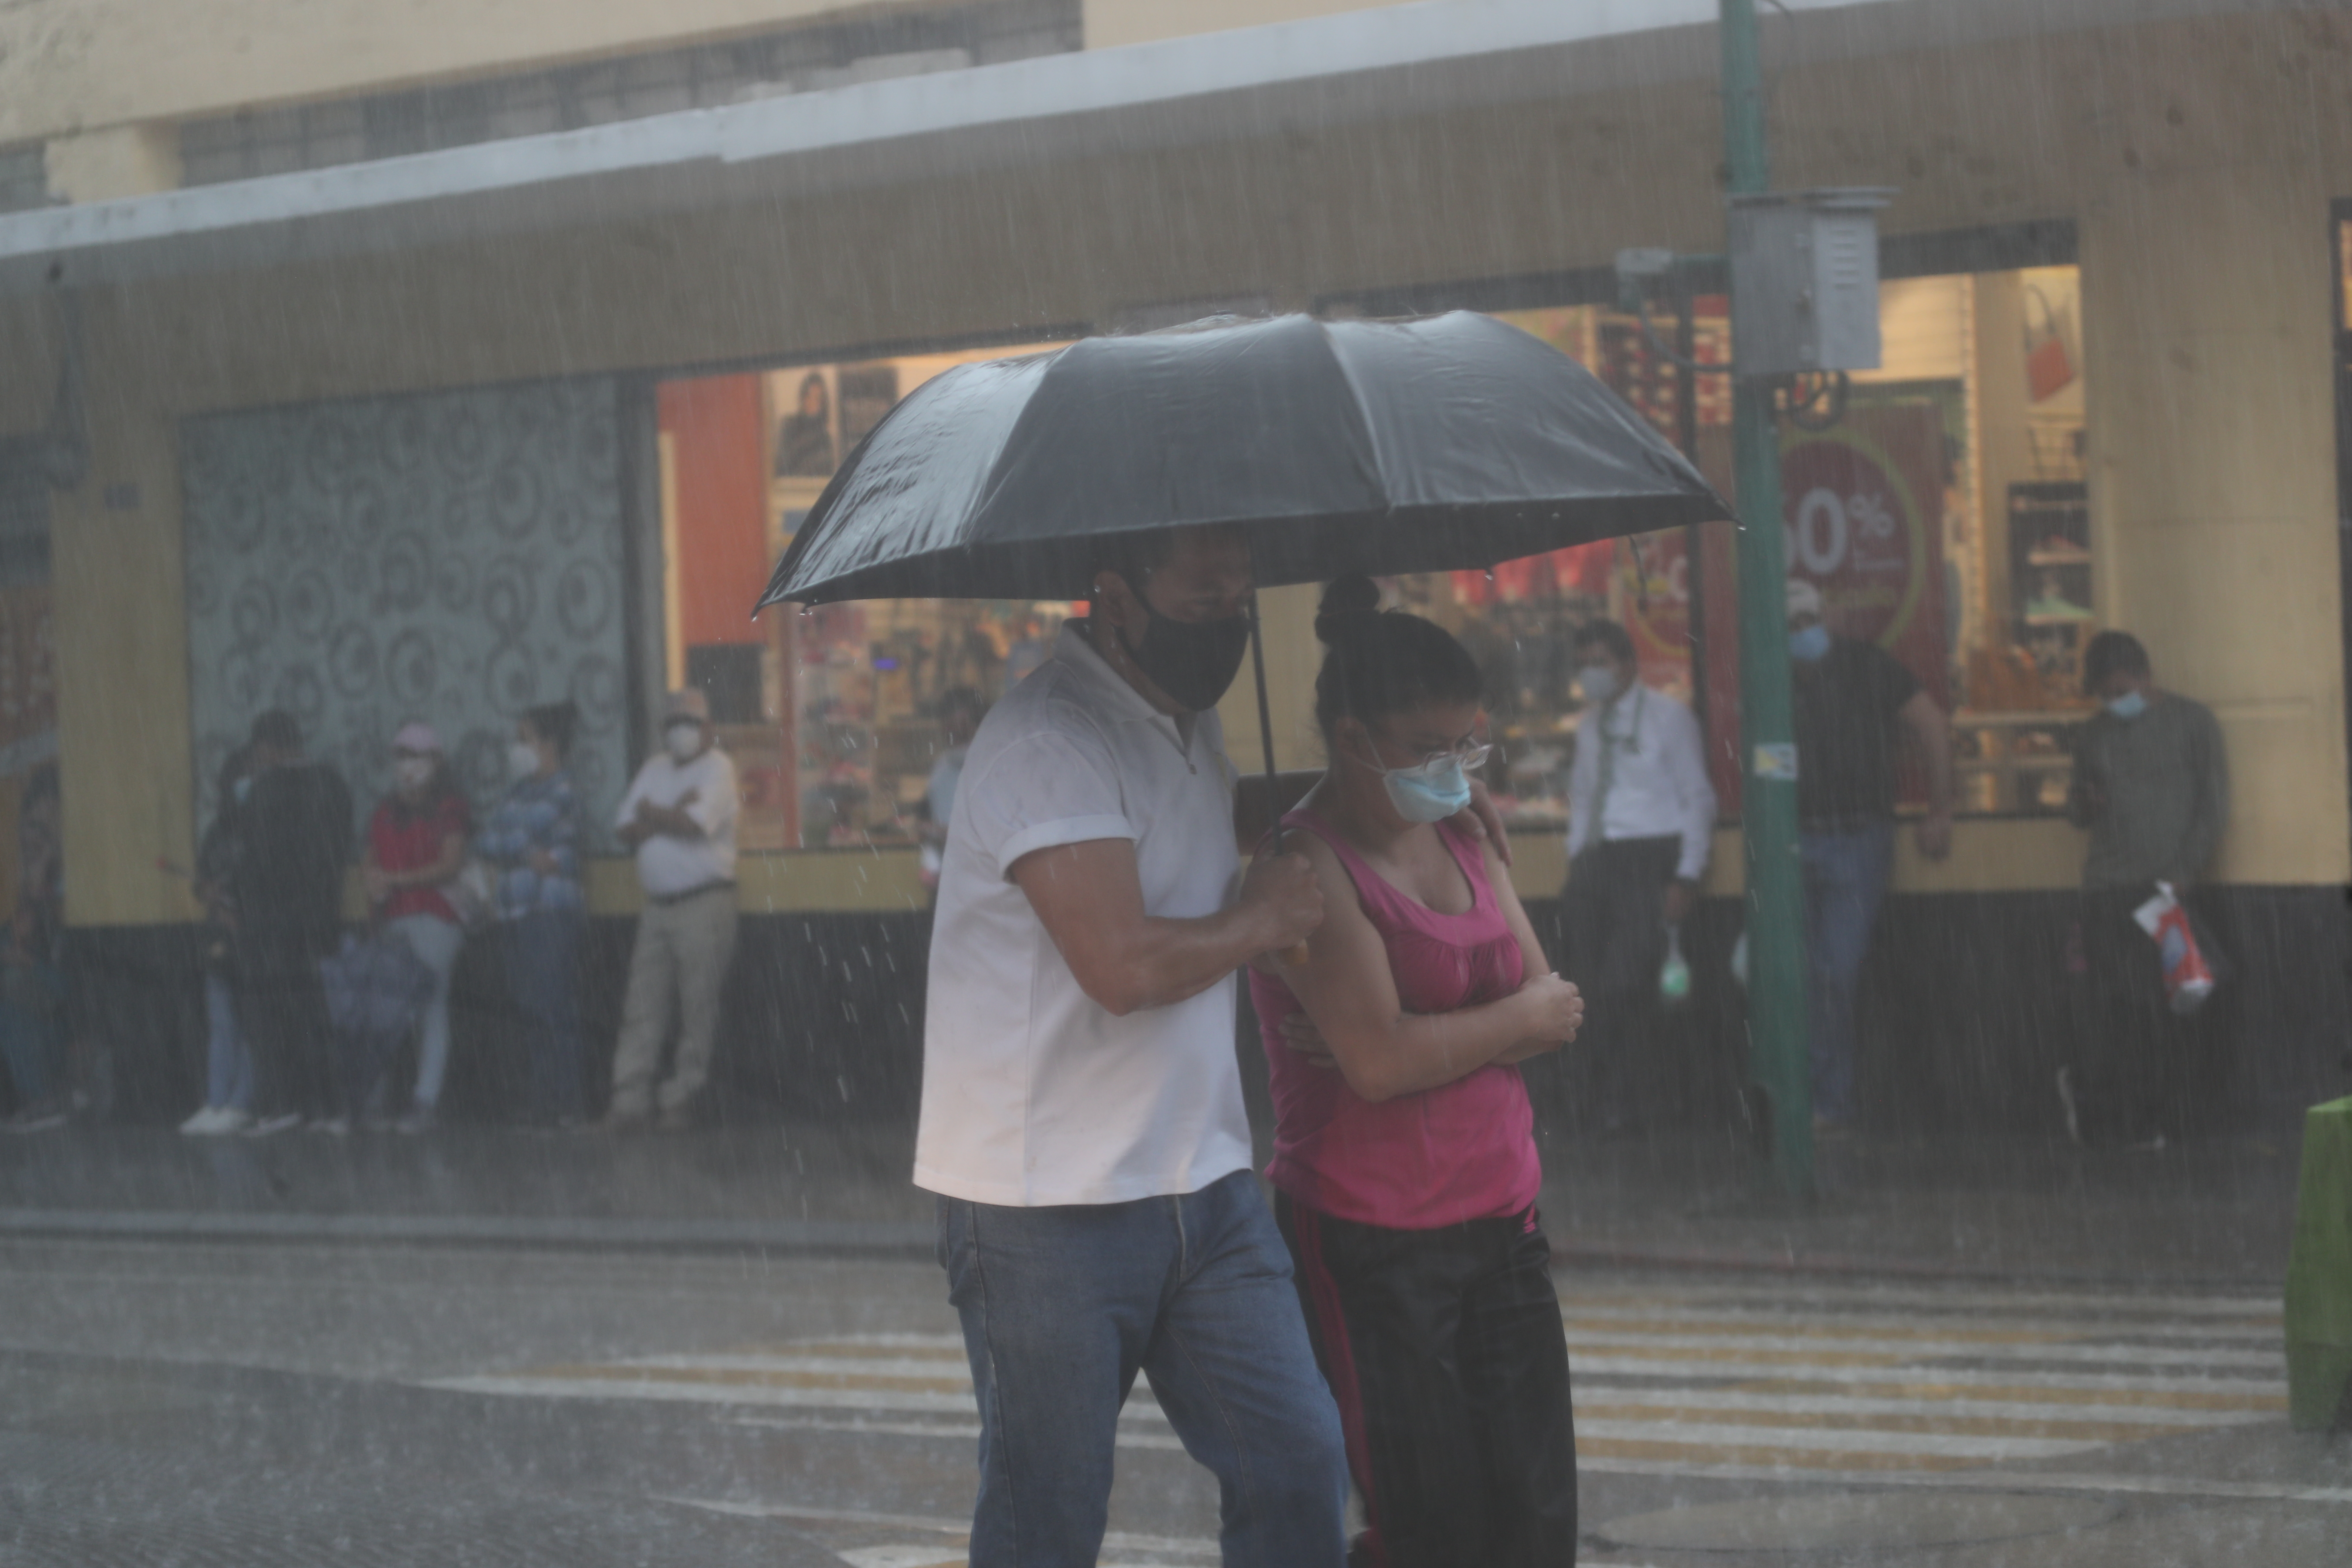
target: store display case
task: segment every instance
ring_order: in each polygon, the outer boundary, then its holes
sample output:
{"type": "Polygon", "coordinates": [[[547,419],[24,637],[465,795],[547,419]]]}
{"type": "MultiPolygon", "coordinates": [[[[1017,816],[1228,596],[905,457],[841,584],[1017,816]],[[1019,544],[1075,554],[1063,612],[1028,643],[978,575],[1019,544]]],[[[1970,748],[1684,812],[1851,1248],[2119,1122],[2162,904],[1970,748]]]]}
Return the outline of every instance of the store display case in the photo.
{"type": "Polygon", "coordinates": [[[1956,807],[1961,814],[2041,816],[2063,815],[2072,781],[2074,739],[2086,713],[2063,710],[1982,711],[1964,710],[1953,717],[1956,807]]]}

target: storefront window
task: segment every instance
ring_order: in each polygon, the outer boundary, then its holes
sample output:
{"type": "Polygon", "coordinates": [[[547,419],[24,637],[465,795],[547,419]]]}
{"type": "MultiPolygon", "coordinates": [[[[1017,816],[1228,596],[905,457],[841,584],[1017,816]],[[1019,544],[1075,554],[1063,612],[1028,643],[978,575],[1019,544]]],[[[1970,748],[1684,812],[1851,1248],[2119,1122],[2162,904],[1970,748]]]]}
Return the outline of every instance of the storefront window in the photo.
{"type": "Polygon", "coordinates": [[[825,364],[665,384],[660,397],[667,678],[672,685],[693,683],[710,693],[722,744],[737,763],[744,791],[740,844],[751,850],[913,843],[926,812],[925,785],[945,741],[939,719],[942,697],[968,689],[988,703],[1042,660],[1063,619],[1083,607],[1058,601],[912,600],[829,604],[801,614],[774,609],[752,623],[747,610],[840,463],[899,399],[956,363],[1042,351],[1045,343],[825,364]]]}
{"type": "MultiPolygon", "coordinates": [[[[2084,481],[2078,270],[2062,266],[1891,279],[1882,286],[1882,367],[1853,376],[1843,407],[1818,405],[1781,427],[1789,570],[1819,584],[1836,630],[1886,646],[1956,717],[1961,810],[1977,814],[2048,814],[2064,806],[2068,728],[2088,707],[2079,694],[2079,651],[2097,625],[2096,571],[2084,481]]],[[[1567,770],[1580,714],[1570,649],[1577,627],[1596,616],[1618,618],[1633,635],[1646,680],[1701,710],[1718,794],[1728,814],[1738,805],[1735,550],[1728,523],[1571,548],[1478,572],[1398,579],[1392,597],[1451,626],[1480,658],[1501,757],[1490,784],[1527,826],[1563,822],[1567,770]]],[[[1693,458],[1727,497],[1732,494],[1730,380],[1719,372],[1682,378],[1648,341],[1672,342],[1675,326],[1591,305],[1497,313],[1582,362],[1672,437],[1690,439],[1693,458]]],[[[1693,304],[1693,358],[1704,366],[1729,363],[1727,301],[1704,296],[1693,304]]]]}

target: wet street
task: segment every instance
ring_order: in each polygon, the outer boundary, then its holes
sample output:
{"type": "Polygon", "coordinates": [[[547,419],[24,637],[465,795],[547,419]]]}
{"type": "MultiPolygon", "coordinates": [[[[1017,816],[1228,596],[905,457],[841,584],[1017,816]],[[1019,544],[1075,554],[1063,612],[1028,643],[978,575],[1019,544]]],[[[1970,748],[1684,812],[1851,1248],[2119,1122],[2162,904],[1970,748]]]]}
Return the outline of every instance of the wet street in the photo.
{"type": "MultiPolygon", "coordinates": [[[[747,1563],[909,1568],[960,1562],[975,1430],[968,1377],[937,1272],[924,1261],[723,1253],[14,1239],[0,1253],[0,1563],[747,1563]]],[[[2352,1520],[2352,1447],[2286,1431],[2276,1297],[2236,1289],[2147,1293],[1580,1268],[1559,1275],[1576,1378],[1587,1561],[1602,1563],[1763,1563],[1767,1542],[1833,1548],[1807,1561],[1939,1564],[2332,1563],[2352,1520]]],[[[1124,1421],[1108,1565],[1214,1563],[1214,1493],[1140,1389],[1124,1421]]]]}

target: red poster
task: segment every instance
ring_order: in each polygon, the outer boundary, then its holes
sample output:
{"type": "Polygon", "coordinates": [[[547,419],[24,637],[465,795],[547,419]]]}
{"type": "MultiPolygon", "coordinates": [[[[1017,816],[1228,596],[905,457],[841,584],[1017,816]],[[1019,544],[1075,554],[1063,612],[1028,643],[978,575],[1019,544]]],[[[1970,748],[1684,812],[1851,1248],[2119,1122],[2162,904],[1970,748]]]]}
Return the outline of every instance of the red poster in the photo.
{"type": "MultiPolygon", "coordinates": [[[[1853,409],[1836,427],[1816,435],[1784,430],[1781,461],[1785,558],[1789,574],[1811,581],[1822,589],[1827,623],[1837,635],[1878,642],[1904,663],[1939,705],[1947,703],[1948,669],[1941,538],[1943,433],[1938,412],[1925,404],[1853,409]]],[[[1727,814],[1738,808],[1738,703],[1735,537],[1727,526],[1712,525],[1704,569],[1708,636],[1708,742],[1715,784],[1727,814]]],[[[1925,796],[1907,769],[1903,794],[1906,801],[1925,796]]]]}
{"type": "Polygon", "coordinates": [[[16,773],[56,756],[56,696],[52,647],[53,632],[50,590],[46,585],[0,589],[0,775],[16,773]]]}

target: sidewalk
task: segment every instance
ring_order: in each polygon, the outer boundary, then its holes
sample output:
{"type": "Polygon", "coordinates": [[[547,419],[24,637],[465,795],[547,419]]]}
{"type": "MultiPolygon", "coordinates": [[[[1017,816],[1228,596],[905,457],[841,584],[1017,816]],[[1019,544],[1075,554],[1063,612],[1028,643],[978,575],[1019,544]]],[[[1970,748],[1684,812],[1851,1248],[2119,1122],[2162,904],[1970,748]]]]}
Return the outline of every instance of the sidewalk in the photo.
{"type": "MultiPolygon", "coordinates": [[[[901,1125],[729,1127],[680,1137],[532,1134],[459,1126],[425,1137],[289,1133],[268,1141],[183,1138],[167,1130],[74,1127],[0,1140],[0,1237],[27,1235],[794,1250],[929,1257],[931,1200],[908,1184],[912,1132],[901,1125]]],[[[1683,1135],[1549,1150],[1543,1217],[1560,1263],[2150,1286],[2279,1287],[2291,1239],[2298,1150],[2290,1144],[2218,1139],[2157,1152],[2083,1150],[2035,1141],[1858,1140],[1824,1143],[1818,1157],[1821,1198],[1801,1209],[1770,1197],[1745,1150],[1727,1139],[1683,1135]]]]}

